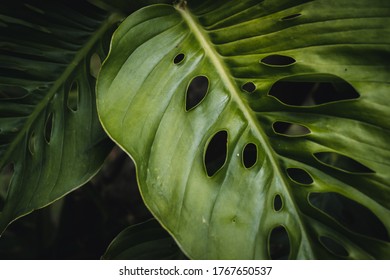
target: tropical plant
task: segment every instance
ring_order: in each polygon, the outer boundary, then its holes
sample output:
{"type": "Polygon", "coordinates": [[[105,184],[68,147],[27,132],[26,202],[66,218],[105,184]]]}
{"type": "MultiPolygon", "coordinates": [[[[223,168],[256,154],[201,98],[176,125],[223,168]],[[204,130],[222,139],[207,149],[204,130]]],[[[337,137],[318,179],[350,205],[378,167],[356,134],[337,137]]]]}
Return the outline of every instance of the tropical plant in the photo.
{"type": "Polygon", "coordinates": [[[179,1],[173,4],[168,1],[94,1],[73,3],[26,0],[1,4],[0,21],[0,167],[3,171],[2,188],[6,196],[1,206],[0,231],[4,231],[8,224],[19,217],[51,203],[87,182],[99,169],[112,146],[107,135],[134,160],[140,190],[145,203],[156,219],[125,230],[110,245],[103,258],[184,258],[175,243],[187,257],[198,259],[265,259],[269,258],[320,259],[342,258],[353,259],[390,258],[390,252],[390,183],[389,114],[388,103],[390,63],[390,2],[380,0],[303,0],[179,1]],[[111,43],[107,57],[101,67],[99,62],[106,56],[110,38],[111,43]]]}

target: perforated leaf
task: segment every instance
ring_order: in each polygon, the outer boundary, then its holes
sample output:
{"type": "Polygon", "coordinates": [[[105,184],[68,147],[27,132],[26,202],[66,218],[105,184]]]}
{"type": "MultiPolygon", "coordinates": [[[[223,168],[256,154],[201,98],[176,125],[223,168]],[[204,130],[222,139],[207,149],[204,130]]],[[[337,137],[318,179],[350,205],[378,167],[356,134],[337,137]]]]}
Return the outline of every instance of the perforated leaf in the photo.
{"type": "Polygon", "coordinates": [[[117,15],[110,16],[85,1],[76,2],[28,0],[24,1],[2,1],[0,7],[0,166],[4,180],[0,181],[3,196],[0,206],[0,234],[11,221],[36,209],[45,206],[88,181],[99,169],[112,145],[101,128],[96,111],[95,83],[100,61],[105,55],[103,42],[109,40],[110,29],[119,19],[117,15]],[[11,180],[5,179],[12,176],[11,180]]]}
{"type": "Polygon", "coordinates": [[[98,80],[98,111],[104,127],[109,134],[136,162],[138,179],[145,202],[157,218],[174,237],[189,257],[204,259],[295,258],[299,259],[332,258],[366,259],[390,257],[389,229],[390,187],[389,111],[390,73],[390,2],[377,0],[273,0],[211,1],[182,1],[176,5],[156,5],[139,10],[124,21],[114,35],[110,53],[104,64],[98,80]]]}

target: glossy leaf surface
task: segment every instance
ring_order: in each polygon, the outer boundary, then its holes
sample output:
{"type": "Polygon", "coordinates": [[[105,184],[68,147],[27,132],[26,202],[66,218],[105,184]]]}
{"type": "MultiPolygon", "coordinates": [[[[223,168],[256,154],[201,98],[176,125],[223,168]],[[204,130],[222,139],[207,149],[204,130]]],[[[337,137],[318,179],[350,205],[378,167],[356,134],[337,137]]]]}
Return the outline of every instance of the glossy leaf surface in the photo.
{"type": "Polygon", "coordinates": [[[110,54],[104,64],[98,80],[98,111],[104,127],[109,134],[136,161],[138,181],[146,203],[156,217],[173,236],[189,257],[203,259],[256,259],[275,258],[310,259],[345,258],[356,259],[389,258],[390,202],[389,96],[390,88],[390,2],[377,0],[244,0],[240,1],[183,1],[175,6],[157,5],[142,9],[127,18],[114,34],[110,54]],[[208,79],[207,92],[191,106],[187,106],[191,80],[202,75],[208,79]],[[277,244],[284,244],[278,254],[277,244]],[[248,156],[249,151],[255,152],[255,156],[248,156]]]}
{"type": "Polygon", "coordinates": [[[27,1],[3,1],[0,6],[0,168],[3,169],[2,176],[13,176],[10,180],[2,180],[0,188],[6,196],[0,206],[0,234],[11,221],[36,209],[43,207],[85,183],[98,171],[112,145],[101,128],[96,111],[95,83],[100,61],[105,55],[103,42],[111,37],[105,37],[115,23],[119,20],[119,16],[108,16],[100,10],[84,1],[79,2],[26,0],[27,1]]]}

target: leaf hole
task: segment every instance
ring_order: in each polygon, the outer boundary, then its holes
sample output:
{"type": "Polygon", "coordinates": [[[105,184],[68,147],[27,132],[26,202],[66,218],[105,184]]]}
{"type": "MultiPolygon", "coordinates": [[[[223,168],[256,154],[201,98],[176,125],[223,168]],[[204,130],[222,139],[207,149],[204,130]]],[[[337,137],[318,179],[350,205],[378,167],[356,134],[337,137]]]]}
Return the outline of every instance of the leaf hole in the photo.
{"type": "Polygon", "coordinates": [[[77,81],[73,81],[68,92],[67,99],[67,105],[70,110],[74,111],[74,112],[78,110],[79,96],[79,86],[77,81]]]}
{"type": "Polygon", "coordinates": [[[312,95],[313,93],[313,99],[315,103],[319,105],[338,101],[358,99],[360,96],[358,92],[348,83],[344,81],[340,81],[338,82],[326,82],[318,83],[314,89],[312,95]]]}
{"type": "Polygon", "coordinates": [[[290,242],[288,233],[284,226],[276,226],[271,232],[269,238],[269,254],[271,259],[274,260],[279,260],[288,259],[290,252],[290,242]]]}
{"type": "Polygon", "coordinates": [[[174,58],[174,61],[173,59],[174,64],[178,65],[179,64],[184,60],[185,56],[185,55],[186,54],[181,53],[177,54],[174,58]]]}
{"type": "Polygon", "coordinates": [[[307,127],[299,124],[287,122],[279,121],[275,121],[272,126],[275,133],[280,134],[286,136],[305,136],[311,133],[311,130],[307,127]]]}
{"type": "Polygon", "coordinates": [[[338,242],[332,238],[321,236],[319,239],[320,243],[330,252],[335,255],[341,257],[348,257],[349,254],[347,250],[338,242]]]}
{"type": "Polygon", "coordinates": [[[248,169],[252,167],[256,164],[257,160],[257,146],[253,143],[249,143],[244,147],[243,154],[243,162],[244,166],[248,169]]]}
{"type": "Polygon", "coordinates": [[[242,90],[246,91],[244,92],[253,93],[256,89],[256,85],[252,82],[248,82],[246,83],[242,86],[242,90]]]}
{"type": "Polygon", "coordinates": [[[96,79],[100,71],[102,65],[102,61],[100,57],[97,53],[93,53],[90,59],[90,75],[96,79]]]}
{"type": "Polygon", "coordinates": [[[0,85],[0,100],[5,99],[15,99],[22,98],[28,95],[29,94],[28,90],[18,86],[12,86],[0,85]]]}
{"type": "Polygon", "coordinates": [[[310,203],[316,208],[324,212],[333,218],[341,224],[350,230],[363,235],[388,242],[390,241],[389,235],[383,223],[371,210],[355,201],[337,193],[331,192],[325,193],[310,193],[309,198],[310,203]]]}
{"type": "Polygon", "coordinates": [[[36,136],[35,131],[33,131],[30,136],[29,139],[28,145],[30,153],[32,154],[30,155],[34,155],[36,152],[36,148],[37,142],[36,144],[37,139],[36,136]]]}
{"type": "Polygon", "coordinates": [[[284,21],[292,20],[297,18],[301,16],[303,14],[297,13],[295,14],[293,14],[282,18],[281,20],[284,21]]]}
{"type": "Polygon", "coordinates": [[[54,118],[53,113],[50,113],[46,120],[45,124],[44,135],[46,142],[49,144],[51,140],[53,128],[54,122],[54,118]]]}
{"type": "Polygon", "coordinates": [[[273,205],[274,210],[278,212],[279,211],[283,208],[283,202],[282,197],[278,194],[276,194],[274,198],[273,205]]]}
{"type": "Polygon", "coordinates": [[[295,82],[283,81],[276,81],[271,88],[268,94],[269,96],[273,96],[281,102],[288,105],[295,106],[306,106],[315,105],[312,100],[311,90],[314,83],[295,82]]]}
{"type": "Polygon", "coordinates": [[[347,82],[337,77],[328,75],[324,77],[296,77],[297,81],[281,80],[277,81],[271,88],[268,94],[269,96],[273,96],[281,102],[288,105],[295,106],[312,106],[326,104],[339,101],[355,100],[360,97],[359,93],[347,82]]]}
{"type": "Polygon", "coordinates": [[[264,57],[260,62],[266,66],[277,67],[285,67],[293,65],[296,61],[295,59],[289,56],[281,55],[271,55],[264,57]]]}
{"type": "Polygon", "coordinates": [[[189,111],[199,105],[204,99],[208,91],[209,85],[209,81],[207,77],[205,76],[196,76],[198,77],[193,78],[188,87],[186,97],[186,111],[189,111]]]}
{"type": "Polygon", "coordinates": [[[204,158],[204,163],[206,168],[207,176],[211,177],[218,171],[223,167],[227,159],[227,153],[228,135],[227,131],[222,131],[218,132],[212,137],[207,146],[204,158]]]}
{"type": "Polygon", "coordinates": [[[345,172],[349,173],[364,174],[371,174],[375,173],[374,171],[364,165],[353,159],[349,157],[333,152],[317,152],[319,153],[314,153],[314,157],[320,162],[323,164],[342,171],[345,172]]]}
{"type": "Polygon", "coordinates": [[[288,168],[287,171],[287,173],[291,180],[292,180],[300,184],[308,185],[313,183],[314,182],[313,179],[310,174],[306,171],[300,168],[288,168]]]}

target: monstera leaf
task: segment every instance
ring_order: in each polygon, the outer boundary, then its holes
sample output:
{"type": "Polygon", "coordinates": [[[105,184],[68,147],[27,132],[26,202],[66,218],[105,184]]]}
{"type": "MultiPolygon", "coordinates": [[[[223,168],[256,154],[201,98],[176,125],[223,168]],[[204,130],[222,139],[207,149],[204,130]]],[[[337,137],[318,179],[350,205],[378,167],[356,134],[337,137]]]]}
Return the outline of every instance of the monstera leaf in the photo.
{"type": "Polygon", "coordinates": [[[390,2],[378,0],[276,0],[206,1],[181,1],[175,5],[155,5],[142,9],[128,17],[119,27],[113,37],[110,53],[100,72],[97,85],[98,111],[105,130],[136,162],[138,179],[144,200],[157,219],[172,235],[189,257],[204,259],[248,259],[288,257],[293,259],[336,258],[365,259],[390,257],[389,231],[390,227],[390,133],[390,111],[388,107],[390,100],[390,2]]]}
{"type": "Polygon", "coordinates": [[[120,260],[121,259],[145,260],[178,259],[184,259],[184,256],[172,238],[159,224],[156,220],[152,219],[143,223],[131,226],[122,231],[111,243],[107,249],[102,259],[120,260]]]}
{"type": "Polygon", "coordinates": [[[110,29],[120,18],[116,15],[109,16],[101,10],[85,2],[53,1],[25,0],[27,1],[2,1],[0,6],[0,167],[4,178],[12,176],[12,180],[2,180],[1,190],[7,195],[0,207],[0,234],[11,221],[34,210],[48,204],[88,181],[99,169],[112,146],[101,127],[96,113],[95,84],[100,58],[104,58],[103,42],[109,40],[110,29]]]}

